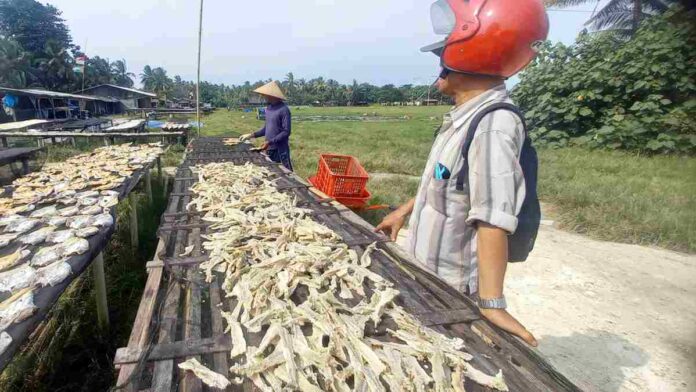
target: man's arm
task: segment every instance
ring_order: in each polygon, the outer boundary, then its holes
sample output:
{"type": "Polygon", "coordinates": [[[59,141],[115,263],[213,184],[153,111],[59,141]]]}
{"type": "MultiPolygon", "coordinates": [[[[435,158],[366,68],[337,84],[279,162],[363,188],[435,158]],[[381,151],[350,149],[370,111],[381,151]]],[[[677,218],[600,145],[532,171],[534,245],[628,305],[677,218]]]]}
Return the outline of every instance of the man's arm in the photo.
{"type": "Polygon", "coordinates": [[[405,223],[406,217],[412,213],[415,203],[415,198],[413,198],[385,217],[381,223],[376,227],[374,231],[377,232],[381,231],[390,236],[391,241],[396,241],[398,237],[399,232],[405,223]]]}
{"type": "Polygon", "coordinates": [[[253,138],[257,138],[265,136],[266,132],[266,128],[265,124],[262,128],[252,134],[253,138]]]}
{"type": "MultiPolygon", "coordinates": [[[[477,227],[477,243],[479,267],[479,298],[487,300],[503,298],[503,288],[508,259],[508,233],[504,230],[486,223],[480,222],[477,227]]],[[[532,334],[518,321],[504,309],[482,309],[481,312],[484,317],[499,327],[519,337],[532,346],[536,347],[538,343],[532,334]]]]}

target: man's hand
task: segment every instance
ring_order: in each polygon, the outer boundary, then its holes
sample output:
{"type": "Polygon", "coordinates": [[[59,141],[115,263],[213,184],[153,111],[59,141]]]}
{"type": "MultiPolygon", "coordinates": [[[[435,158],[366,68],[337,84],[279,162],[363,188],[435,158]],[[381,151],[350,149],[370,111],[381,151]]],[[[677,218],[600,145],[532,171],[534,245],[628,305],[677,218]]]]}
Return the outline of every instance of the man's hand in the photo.
{"type": "Polygon", "coordinates": [[[262,151],[264,151],[268,150],[269,146],[270,146],[269,142],[265,142],[259,149],[262,151]]]}
{"type": "Polygon", "coordinates": [[[242,142],[244,142],[252,138],[253,136],[253,134],[249,133],[248,134],[244,134],[239,137],[239,140],[242,142]]]}
{"type": "MultiPolygon", "coordinates": [[[[479,297],[485,299],[494,299],[503,297],[504,280],[508,261],[508,233],[504,230],[483,222],[479,222],[477,228],[479,268],[479,297]]],[[[492,323],[504,330],[519,337],[530,345],[536,347],[538,343],[532,334],[518,321],[504,309],[481,309],[482,315],[492,323]]]]}
{"type": "Polygon", "coordinates": [[[492,323],[502,329],[520,338],[530,346],[537,347],[538,343],[534,336],[517,320],[504,309],[481,309],[481,314],[492,323]]]}
{"type": "Polygon", "coordinates": [[[385,217],[381,223],[376,227],[374,231],[377,232],[381,231],[388,235],[392,241],[396,242],[399,232],[404,226],[406,218],[412,211],[415,203],[415,199],[411,199],[411,200],[394,211],[385,217]]]}

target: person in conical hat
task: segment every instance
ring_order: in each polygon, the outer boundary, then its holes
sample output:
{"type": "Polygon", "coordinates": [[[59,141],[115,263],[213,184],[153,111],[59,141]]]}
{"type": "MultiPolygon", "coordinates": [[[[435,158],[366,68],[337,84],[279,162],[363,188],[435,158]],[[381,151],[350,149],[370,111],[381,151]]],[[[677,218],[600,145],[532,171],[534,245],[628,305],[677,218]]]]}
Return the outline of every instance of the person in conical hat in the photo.
{"type": "Polygon", "coordinates": [[[269,83],[258,88],[253,91],[264,97],[267,101],[265,125],[256,132],[243,135],[239,138],[243,141],[253,138],[265,137],[266,141],[262,148],[265,150],[270,159],[275,162],[283,164],[289,170],[293,170],[290,156],[289,139],[291,132],[291,113],[289,108],[285,103],[286,98],[279,85],[274,81],[269,83]]]}

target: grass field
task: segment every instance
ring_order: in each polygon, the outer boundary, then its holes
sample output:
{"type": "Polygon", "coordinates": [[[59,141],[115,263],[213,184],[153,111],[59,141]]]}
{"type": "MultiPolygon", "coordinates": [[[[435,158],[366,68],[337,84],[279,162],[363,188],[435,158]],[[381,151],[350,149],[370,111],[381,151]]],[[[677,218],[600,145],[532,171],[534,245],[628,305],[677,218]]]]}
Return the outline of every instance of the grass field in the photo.
{"type": "MultiPolygon", "coordinates": [[[[598,238],[620,242],[654,245],[687,252],[696,252],[696,167],[696,158],[668,156],[650,157],[621,152],[595,151],[580,148],[540,149],[540,193],[542,201],[549,206],[548,213],[563,228],[598,238]]],[[[419,179],[429,152],[434,133],[448,107],[426,107],[291,108],[295,117],[318,116],[352,116],[373,115],[393,118],[393,121],[324,121],[316,122],[294,121],[291,142],[293,160],[297,173],[306,178],[315,173],[320,152],[355,155],[373,176],[368,186],[374,196],[371,203],[398,205],[416,194],[419,179]]],[[[253,113],[219,110],[204,118],[203,135],[229,135],[254,131],[263,125],[253,113]]],[[[374,223],[380,219],[379,214],[370,214],[367,218],[374,223]]]]}

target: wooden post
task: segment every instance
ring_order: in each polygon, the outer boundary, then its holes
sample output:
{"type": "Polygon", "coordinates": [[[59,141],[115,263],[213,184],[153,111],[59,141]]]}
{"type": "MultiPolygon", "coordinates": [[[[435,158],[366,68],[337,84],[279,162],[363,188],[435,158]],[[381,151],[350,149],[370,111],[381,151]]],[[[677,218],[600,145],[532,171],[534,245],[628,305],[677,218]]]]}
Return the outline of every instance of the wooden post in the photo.
{"type": "Polygon", "coordinates": [[[165,173],[163,177],[161,177],[163,180],[163,196],[166,200],[168,188],[168,184],[169,176],[165,173]]]}
{"type": "Polygon", "coordinates": [[[146,192],[148,200],[148,204],[151,206],[153,203],[152,185],[151,178],[151,171],[149,167],[146,169],[145,178],[145,184],[146,192]]]}
{"type": "Polygon", "coordinates": [[[2,136],[4,137],[0,138],[2,145],[2,147],[7,148],[8,146],[8,144],[7,137],[2,136]]]}
{"type": "Polygon", "coordinates": [[[25,175],[29,174],[29,167],[28,160],[27,158],[23,158],[21,161],[22,165],[22,174],[25,175]]]}
{"type": "Polygon", "coordinates": [[[109,326],[108,304],[107,300],[104,267],[103,254],[99,253],[93,261],[92,269],[94,280],[96,301],[97,313],[99,326],[103,330],[107,330],[109,326]]]}
{"type": "Polygon", "coordinates": [[[130,217],[131,243],[133,253],[137,253],[138,245],[139,247],[138,229],[137,206],[137,195],[134,191],[129,194],[129,199],[131,208],[130,217]]]}
{"type": "Polygon", "coordinates": [[[160,179],[162,176],[162,167],[161,158],[159,155],[156,160],[158,176],[160,179]]]}

